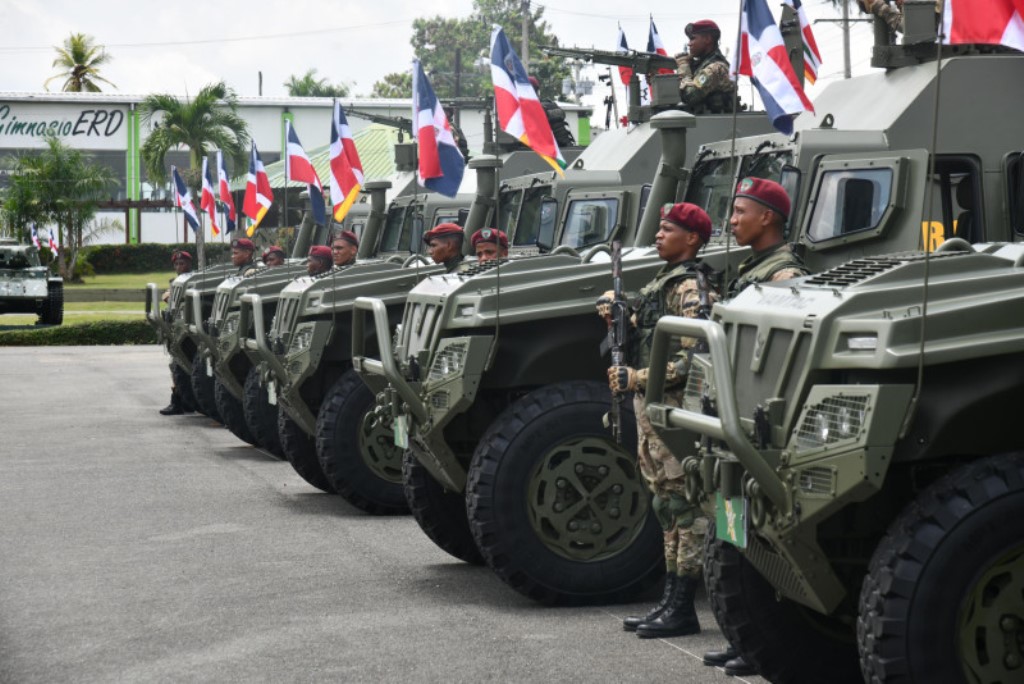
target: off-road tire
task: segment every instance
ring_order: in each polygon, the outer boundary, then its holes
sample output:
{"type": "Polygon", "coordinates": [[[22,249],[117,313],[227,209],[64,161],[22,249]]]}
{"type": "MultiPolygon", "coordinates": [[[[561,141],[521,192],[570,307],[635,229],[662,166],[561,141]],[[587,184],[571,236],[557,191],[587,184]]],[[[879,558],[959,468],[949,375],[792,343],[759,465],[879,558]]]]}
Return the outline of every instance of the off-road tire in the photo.
{"type": "Polygon", "coordinates": [[[402,455],[392,441],[394,436],[377,431],[368,435],[363,434],[367,415],[375,407],[375,396],[354,370],[348,369],[329,389],[321,405],[316,426],[316,449],[322,471],[338,494],[352,505],[368,513],[380,515],[408,514],[409,509],[404,496],[402,478],[402,455]]]}
{"type": "Polygon", "coordinates": [[[192,367],[190,376],[192,389],[196,402],[196,409],[217,422],[222,422],[221,418],[217,409],[214,391],[214,379],[206,374],[206,361],[198,351],[193,357],[192,367]]]}
{"type": "Polygon", "coordinates": [[[183,411],[188,412],[192,412],[196,411],[196,402],[192,387],[190,373],[183,368],[176,362],[171,362],[171,370],[172,382],[180,400],[183,411]]]}
{"type": "Polygon", "coordinates": [[[960,467],[934,482],[910,503],[891,525],[874,553],[862,586],[857,630],[863,676],[871,682],[1001,682],[1024,681],[1024,664],[1019,656],[1024,630],[1024,454],[1007,454],[982,459],[960,467]],[[972,663],[970,679],[961,663],[972,663]]]}
{"type": "Polygon", "coordinates": [[[256,445],[255,439],[246,425],[242,403],[239,399],[235,398],[220,380],[215,378],[215,402],[220,416],[224,424],[236,437],[250,445],[256,445]]]}
{"type": "Polygon", "coordinates": [[[649,508],[649,494],[636,464],[636,422],[631,406],[622,404],[623,441],[615,446],[601,420],[612,402],[608,387],[600,382],[561,382],[537,389],[508,406],[488,428],[475,451],[468,474],[467,497],[469,524],[484,558],[501,579],[521,593],[542,603],[602,603],[628,600],[653,585],[664,573],[663,540],[661,530],[649,508]],[[555,478],[561,491],[579,498],[579,504],[556,501],[562,495],[548,478],[555,478]],[[562,523],[555,511],[567,505],[575,511],[572,519],[562,523]]]}
{"type": "Polygon", "coordinates": [[[410,511],[422,530],[438,547],[458,559],[474,565],[484,565],[484,560],[470,530],[467,516],[465,496],[461,493],[446,490],[415,457],[412,453],[407,451],[403,459],[404,494],[410,511]]]}
{"type": "Polygon", "coordinates": [[[314,439],[303,431],[294,420],[288,417],[285,411],[278,411],[278,430],[280,442],[285,456],[298,475],[309,484],[318,489],[330,494],[337,493],[322,471],[317,457],[314,439]]]}
{"type": "Polygon", "coordinates": [[[278,406],[269,402],[268,394],[265,386],[260,383],[258,368],[250,367],[245,380],[242,404],[245,422],[257,445],[279,459],[285,459],[278,432],[278,406]]]}
{"type": "Polygon", "coordinates": [[[50,282],[48,286],[47,299],[42,303],[39,314],[38,323],[46,325],[59,325],[62,323],[64,314],[64,302],[63,283],[57,282],[50,282]]]}
{"type": "Polygon", "coordinates": [[[852,624],[847,628],[785,598],[777,598],[776,591],[732,544],[715,538],[715,521],[711,519],[704,546],[704,579],[710,606],[725,637],[764,678],[776,684],[828,684],[862,682],[857,663],[857,653],[852,624]]]}

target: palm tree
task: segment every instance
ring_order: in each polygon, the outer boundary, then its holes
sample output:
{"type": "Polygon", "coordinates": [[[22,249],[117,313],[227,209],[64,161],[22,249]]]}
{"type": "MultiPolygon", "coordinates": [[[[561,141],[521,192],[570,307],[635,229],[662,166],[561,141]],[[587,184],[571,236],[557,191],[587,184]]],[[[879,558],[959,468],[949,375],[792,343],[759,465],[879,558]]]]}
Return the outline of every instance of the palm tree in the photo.
{"type": "MultiPolygon", "coordinates": [[[[166,178],[165,155],[174,148],[185,147],[189,149],[191,173],[186,174],[186,181],[193,187],[193,198],[199,198],[201,159],[214,149],[219,149],[235,160],[236,168],[245,162],[250,138],[246,122],[238,113],[238,101],[236,93],[223,82],[205,85],[193,99],[160,94],[147,96],[139,106],[142,121],[150,127],[151,132],[141,149],[142,160],[151,179],[162,181],[166,178]]],[[[200,230],[197,234],[197,254],[200,268],[205,266],[204,234],[200,230]]]]}
{"type": "Polygon", "coordinates": [[[311,67],[300,79],[292,74],[284,84],[290,96],[297,97],[347,97],[349,89],[345,84],[331,85],[326,78],[316,78],[317,69],[311,67]]]}
{"type": "Polygon", "coordinates": [[[47,89],[50,82],[57,79],[65,79],[62,90],[66,92],[101,92],[97,82],[106,83],[116,88],[114,84],[99,75],[99,67],[109,62],[111,57],[102,46],[94,45],[92,36],[79,33],[70,35],[64,42],[63,47],[55,47],[58,55],[51,65],[63,71],[46,80],[43,86],[47,89]]]}

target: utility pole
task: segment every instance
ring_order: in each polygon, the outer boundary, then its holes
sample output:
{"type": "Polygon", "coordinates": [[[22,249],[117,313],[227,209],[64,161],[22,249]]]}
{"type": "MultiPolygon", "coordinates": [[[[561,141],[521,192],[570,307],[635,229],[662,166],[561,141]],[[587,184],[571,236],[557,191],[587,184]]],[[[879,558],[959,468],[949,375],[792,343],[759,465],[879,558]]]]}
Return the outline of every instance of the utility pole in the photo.
{"type": "Polygon", "coordinates": [[[521,56],[521,60],[524,68],[529,74],[529,34],[530,0],[521,0],[522,24],[521,56]]]}
{"type": "MultiPolygon", "coordinates": [[[[455,51],[454,78],[454,97],[458,99],[461,95],[461,48],[456,46],[455,51]]],[[[454,107],[454,120],[456,127],[461,127],[460,113],[461,107],[454,107]]]]}
{"type": "Polygon", "coordinates": [[[844,78],[848,79],[852,77],[850,46],[850,28],[852,23],[871,23],[872,19],[864,18],[850,19],[849,12],[849,0],[842,0],[842,18],[838,19],[817,19],[813,23],[836,23],[842,25],[843,37],[844,65],[844,78]]]}

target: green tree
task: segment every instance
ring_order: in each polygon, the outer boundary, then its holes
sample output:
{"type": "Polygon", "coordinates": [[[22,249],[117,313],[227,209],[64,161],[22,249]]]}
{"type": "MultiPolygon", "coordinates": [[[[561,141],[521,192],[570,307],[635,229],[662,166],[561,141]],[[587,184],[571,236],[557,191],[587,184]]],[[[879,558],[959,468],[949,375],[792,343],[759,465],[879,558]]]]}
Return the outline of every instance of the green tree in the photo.
{"type": "Polygon", "coordinates": [[[394,99],[403,98],[411,98],[412,94],[412,77],[410,72],[393,72],[385,75],[382,80],[375,82],[369,97],[394,99]]]}
{"type": "Polygon", "coordinates": [[[298,97],[346,97],[349,93],[349,88],[344,82],[336,85],[330,84],[326,78],[316,78],[317,69],[311,67],[302,77],[290,76],[288,81],[283,84],[288,91],[289,96],[298,97]]]}
{"type": "MultiPolygon", "coordinates": [[[[190,152],[190,170],[183,175],[193,191],[193,196],[198,202],[202,159],[210,152],[218,148],[235,160],[236,167],[245,163],[250,139],[246,122],[238,113],[238,95],[223,82],[205,85],[193,99],[183,99],[170,95],[151,95],[145,98],[139,107],[142,121],[151,127],[151,133],[140,150],[149,178],[161,181],[167,178],[168,171],[165,165],[166,154],[173,149],[185,146],[190,152]]],[[[204,233],[197,230],[197,254],[199,268],[205,267],[204,233]]]]}
{"type": "Polygon", "coordinates": [[[48,83],[58,79],[64,79],[62,90],[66,92],[100,92],[99,81],[108,84],[116,88],[116,85],[99,75],[99,67],[108,63],[112,59],[102,46],[95,45],[91,36],[81,33],[70,34],[62,46],[55,48],[57,56],[51,65],[61,71],[45,81],[44,86],[49,91],[48,83]]]}
{"type": "Polygon", "coordinates": [[[47,137],[45,150],[41,154],[20,156],[15,162],[10,185],[4,194],[4,215],[22,230],[32,221],[58,231],[60,247],[57,257],[61,275],[70,280],[74,278],[74,265],[84,240],[86,227],[95,216],[99,201],[106,197],[116,181],[110,168],[93,161],[87,154],[66,146],[56,137],[47,137]]]}

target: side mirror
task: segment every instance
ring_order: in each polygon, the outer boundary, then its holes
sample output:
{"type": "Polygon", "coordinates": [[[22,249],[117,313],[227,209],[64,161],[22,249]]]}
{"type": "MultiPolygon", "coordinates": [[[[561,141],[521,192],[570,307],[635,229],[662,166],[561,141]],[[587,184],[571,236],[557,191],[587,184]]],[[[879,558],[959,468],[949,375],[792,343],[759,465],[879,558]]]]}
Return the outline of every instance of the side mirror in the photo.
{"type": "Polygon", "coordinates": [[[558,211],[558,205],[557,200],[550,198],[546,198],[542,200],[540,208],[540,217],[537,240],[537,246],[541,252],[549,252],[553,248],[555,237],[556,222],[558,211]]]}

